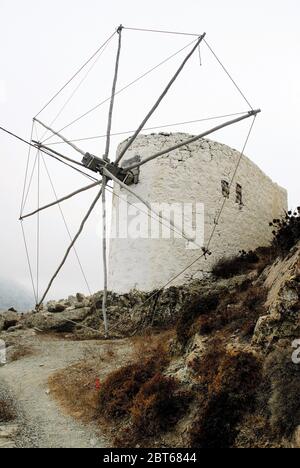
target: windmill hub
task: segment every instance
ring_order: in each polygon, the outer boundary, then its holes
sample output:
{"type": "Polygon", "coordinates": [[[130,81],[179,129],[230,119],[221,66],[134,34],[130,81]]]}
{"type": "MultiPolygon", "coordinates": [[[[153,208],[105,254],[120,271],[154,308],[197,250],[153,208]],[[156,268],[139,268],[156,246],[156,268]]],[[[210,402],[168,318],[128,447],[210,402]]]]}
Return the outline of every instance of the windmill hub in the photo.
{"type": "Polygon", "coordinates": [[[139,179],[139,168],[135,168],[131,170],[126,168],[135,163],[140,161],[140,157],[136,156],[125,162],[122,167],[118,167],[115,163],[111,163],[109,160],[105,160],[93,155],[87,152],[82,160],[82,164],[88,169],[94,172],[98,173],[103,174],[104,167],[114,176],[122,182],[126,183],[128,185],[137,184],[139,179]]]}

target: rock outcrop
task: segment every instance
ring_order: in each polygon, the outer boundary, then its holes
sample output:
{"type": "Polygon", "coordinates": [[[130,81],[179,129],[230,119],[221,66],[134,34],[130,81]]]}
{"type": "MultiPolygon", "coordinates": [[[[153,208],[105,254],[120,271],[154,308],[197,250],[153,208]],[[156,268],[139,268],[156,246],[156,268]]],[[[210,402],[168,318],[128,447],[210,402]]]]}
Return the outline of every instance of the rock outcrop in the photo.
{"type": "Polygon", "coordinates": [[[268,269],[264,273],[266,277],[264,284],[269,292],[266,307],[267,305],[268,314],[260,318],[257,324],[253,340],[256,344],[269,346],[273,343],[281,339],[288,339],[291,341],[296,338],[300,337],[300,242],[290,253],[285,259],[279,259],[268,269]]]}

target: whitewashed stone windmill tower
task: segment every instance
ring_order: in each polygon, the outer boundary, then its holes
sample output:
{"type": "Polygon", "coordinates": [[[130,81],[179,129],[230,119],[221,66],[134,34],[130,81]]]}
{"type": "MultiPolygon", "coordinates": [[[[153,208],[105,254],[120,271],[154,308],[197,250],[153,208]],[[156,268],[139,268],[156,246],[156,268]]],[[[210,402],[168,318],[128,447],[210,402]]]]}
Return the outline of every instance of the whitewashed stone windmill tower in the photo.
{"type": "MultiPolygon", "coordinates": [[[[272,229],[269,225],[270,220],[281,217],[287,209],[287,191],[275,184],[247,157],[225,145],[213,141],[201,139],[141,166],[138,183],[131,187],[133,193],[129,194],[119,186],[115,186],[115,190],[109,263],[109,289],[119,293],[124,293],[134,289],[149,291],[161,288],[202,253],[201,248],[206,246],[213,230],[216,226],[214,236],[210,244],[211,256],[204,256],[189,269],[172,281],[172,285],[182,284],[195,277],[201,277],[210,271],[214,262],[224,256],[237,254],[241,250],[248,251],[268,244],[272,236],[272,229]],[[193,205],[198,214],[198,221],[195,227],[195,233],[198,241],[194,248],[187,248],[186,238],[176,238],[175,234],[164,237],[162,230],[159,236],[152,234],[153,223],[151,213],[143,215],[139,221],[145,225],[140,236],[130,229],[130,211],[124,217],[118,212],[126,207],[120,203],[120,196],[126,196],[129,204],[136,204],[137,198],[133,194],[139,195],[157,209],[162,208],[168,218],[168,205],[177,206],[180,214],[180,207],[193,205]],[[226,200],[222,214],[215,226],[216,217],[224,199],[226,200]],[[239,170],[231,183],[237,163],[240,159],[239,170]]],[[[124,161],[137,157],[143,159],[167,147],[171,147],[189,139],[191,135],[177,133],[169,134],[140,135],[130,148],[124,161]]],[[[183,223],[179,225],[181,230],[187,225],[183,223]]],[[[196,213],[193,214],[194,224],[197,219],[196,213]]],[[[135,224],[135,212],[131,210],[135,224]]],[[[126,142],[120,145],[120,152],[126,142]]],[[[178,218],[176,226],[181,222],[178,218]]],[[[191,225],[193,220],[187,221],[191,225]]]]}

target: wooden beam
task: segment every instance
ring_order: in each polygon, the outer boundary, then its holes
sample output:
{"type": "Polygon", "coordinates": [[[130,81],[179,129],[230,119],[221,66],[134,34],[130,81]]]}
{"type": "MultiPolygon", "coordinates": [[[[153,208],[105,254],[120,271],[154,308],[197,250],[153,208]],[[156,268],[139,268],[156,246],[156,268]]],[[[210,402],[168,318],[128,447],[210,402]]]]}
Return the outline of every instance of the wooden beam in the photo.
{"type": "Polygon", "coordinates": [[[133,169],[141,166],[152,160],[153,160],[161,156],[169,153],[179,148],[190,144],[202,138],[228,126],[232,125],[248,118],[252,116],[255,116],[262,111],[260,110],[249,111],[246,115],[240,117],[233,120],[227,121],[226,123],[222,124],[191,138],[171,147],[161,151],[149,157],[145,158],[145,159],[126,168],[127,172],[133,169]]]}
{"type": "Polygon", "coordinates": [[[119,38],[118,45],[117,55],[116,59],[114,76],[111,95],[109,112],[108,116],[108,120],[106,136],[106,145],[104,159],[108,160],[109,155],[110,143],[111,132],[112,122],[113,110],[116,91],[116,87],[117,83],[119,67],[121,49],[122,41],[122,30],[123,28],[121,24],[118,29],[118,34],[119,38]]]}
{"type": "MultiPolygon", "coordinates": [[[[102,248],[104,283],[103,289],[102,310],[104,325],[105,333],[105,337],[108,337],[107,303],[108,285],[107,258],[107,224],[106,201],[106,186],[108,181],[106,176],[104,174],[102,177],[102,219],[103,223],[102,242],[102,248]]],[[[113,112],[116,89],[119,67],[122,39],[122,30],[123,28],[121,24],[117,31],[119,37],[113,82],[110,103],[108,116],[107,131],[105,152],[104,157],[104,161],[109,162],[109,156],[111,132],[113,112]]]]}
{"type": "Polygon", "coordinates": [[[43,150],[46,150],[61,158],[66,160],[67,161],[77,165],[84,168],[85,166],[81,163],[60,153],[45,145],[35,140],[32,140],[35,148],[43,150]]]}
{"type": "Polygon", "coordinates": [[[101,179],[100,181],[94,183],[82,188],[82,189],[77,190],[62,198],[61,198],[54,202],[46,205],[32,212],[20,217],[19,220],[23,220],[36,214],[44,210],[61,203],[71,198],[76,195],[93,188],[101,184],[102,183],[101,179]]]}
{"type": "Polygon", "coordinates": [[[68,248],[59,266],[52,277],[39,303],[36,308],[40,309],[41,306],[51,288],[54,281],[63,267],[69,255],[80,235],[81,234],[88,219],[93,210],[101,196],[102,192],[102,186],[101,188],[91,205],[81,223],[77,233],[68,248]]]}
{"type": "Polygon", "coordinates": [[[108,335],[108,331],[107,308],[107,304],[108,284],[107,261],[107,242],[106,238],[107,234],[107,230],[106,207],[106,190],[107,178],[103,174],[102,179],[102,219],[103,223],[102,234],[102,242],[103,264],[103,281],[104,285],[103,289],[102,308],[103,320],[104,324],[105,336],[106,338],[108,335]]]}
{"type": "Polygon", "coordinates": [[[188,61],[197,49],[199,45],[204,39],[206,34],[205,33],[197,40],[196,44],[191,51],[186,57],[175,74],[170,81],[165,89],[156,102],[142,122],[134,134],[127,143],[124,148],[116,159],[116,163],[119,163],[120,161],[133,143],[147,122],[153,114],[158,107],[181,72],[188,61]]]}
{"type": "Polygon", "coordinates": [[[57,136],[67,144],[73,148],[75,150],[84,156],[85,156],[86,152],[82,150],[73,143],[71,142],[61,134],[45,124],[36,118],[34,118],[34,121],[38,122],[40,125],[52,133],[57,136]]]}
{"type": "Polygon", "coordinates": [[[158,213],[154,210],[153,209],[150,203],[149,203],[145,200],[138,194],[132,190],[124,183],[117,178],[105,168],[104,168],[103,172],[116,183],[120,185],[120,187],[124,189],[140,201],[148,208],[150,212],[154,213],[159,219],[163,219],[165,221],[170,225],[185,239],[189,242],[191,242],[198,246],[199,248],[203,248],[202,247],[196,244],[195,239],[187,235],[184,230],[180,227],[176,226],[176,224],[171,220],[166,218],[159,213],[158,213]]]}

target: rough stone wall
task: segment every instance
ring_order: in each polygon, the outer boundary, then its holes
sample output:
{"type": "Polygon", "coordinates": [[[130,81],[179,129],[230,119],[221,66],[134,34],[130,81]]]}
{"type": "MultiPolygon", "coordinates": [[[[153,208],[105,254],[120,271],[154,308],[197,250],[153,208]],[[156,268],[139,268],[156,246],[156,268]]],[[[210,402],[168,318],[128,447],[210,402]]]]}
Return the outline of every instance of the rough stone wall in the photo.
{"type": "MultiPolygon", "coordinates": [[[[224,198],[221,185],[222,180],[230,182],[240,155],[238,151],[217,142],[202,139],[148,163],[141,167],[140,182],[130,188],[149,202],[165,203],[188,202],[203,203],[205,211],[205,246],[210,237],[218,211],[222,205],[224,198]]],[[[187,283],[191,278],[201,278],[209,273],[212,266],[219,258],[236,254],[243,249],[247,251],[268,244],[272,236],[269,221],[282,215],[287,206],[287,192],[276,184],[253,163],[243,155],[239,169],[210,247],[212,254],[208,259],[203,258],[170,284],[178,285],[187,283]],[[243,206],[236,202],[236,183],[242,185],[243,206]]],[[[112,291],[123,293],[133,289],[144,291],[150,291],[161,287],[202,254],[201,247],[197,250],[187,250],[185,239],[112,239],[110,245],[109,274],[109,287],[112,291]]],[[[164,148],[169,147],[187,139],[190,135],[179,133],[174,134],[140,135],[127,153],[125,160],[137,155],[143,159],[164,148]]],[[[120,195],[125,196],[125,191],[115,186],[114,206],[118,203],[120,195]]],[[[126,200],[133,204],[138,201],[130,194],[126,200]]]]}

